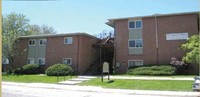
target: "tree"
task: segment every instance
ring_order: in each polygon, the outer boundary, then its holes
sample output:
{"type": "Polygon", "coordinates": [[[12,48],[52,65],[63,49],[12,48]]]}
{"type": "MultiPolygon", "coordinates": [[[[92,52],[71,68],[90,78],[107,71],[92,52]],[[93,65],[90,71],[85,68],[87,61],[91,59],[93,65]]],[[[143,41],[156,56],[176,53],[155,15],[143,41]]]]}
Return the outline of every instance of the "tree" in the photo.
{"type": "Polygon", "coordinates": [[[199,62],[200,56],[200,52],[199,54],[200,46],[200,35],[194,35],[192,36],[188,39],[186,43],[181,45],[181,48],[186,51],[186,54],[183,58],[183,60],[189,63],[194,62],[195,63],[199,63],[200,61],[199,62]]]}
{"type": "Polygon", "coordinates": [[[34,25],[29,25],[28,28],[28,33],[31,34],[36,35],[40,35],[41,33],[41,29],[39,25],[33,24],[34,25]]]}
{"type": "Polygon", "coordinates": [[[17,44],[19,40],[18,40],[21,36],[32,35],[49,34],[55,34],[56,32],[53,27],[50,27],[46,25],[41,26],[41,27],[38,25],[30,25],[29,23],[29,19],[25,17],[26,16],[22,14],[10,13],[10,14],[3,16],[2,17],[2,48],[3,56],[7,58],[9,60],[9,64],[10,70],[13,70],[14,61],[14,57],[17,56],[18,56],[26,52],[26,50],[19,52],[19,46],[17,44]]]}
{"type": "Polygon", "coordinates": [[[199,76],[200,74],[200,35],[194,35],[192,36],[188,39],[186,43],[181,45],[181,48],[187,52],[186,54],[187,55],[183,57],[183,60],[189,63],[193,62],[199,64],[199,76]]]}
{"type": "Polygon", "coordinates": [[[56,32],[54,28],[52,27],[47,26],[49,25],[42,25],[41,27],[43,35],[44,34],[56,34],[56,32]]]}
{"type": "Polygon", "coordinates": [[[34,25],[29,25],[29,29],[28,29],[30,34],[35,35],[49,34],[56,34],[56,32],[54,28],[52,27],[47,26],[49,25],[44,25],[40,26],[36,24],[32,24],[34,25]]]}
{"type": "Polygon", "coordinates": [[[21,14],[12,13],[4,16],[3,15],[2,22],[2,47],[3,57],[4,55],[7,59],[8,58],[10,66],[10,70],[14,69],[13,68],[14,60],[14,56],[15,56],[20,53],[18,52],[17,51],[18,47],[17,44],[19,37],[22,36],[29,34],[27,28],[28,30],[29,21],[30,20],[26,18],[25,15],[21,14]]]}

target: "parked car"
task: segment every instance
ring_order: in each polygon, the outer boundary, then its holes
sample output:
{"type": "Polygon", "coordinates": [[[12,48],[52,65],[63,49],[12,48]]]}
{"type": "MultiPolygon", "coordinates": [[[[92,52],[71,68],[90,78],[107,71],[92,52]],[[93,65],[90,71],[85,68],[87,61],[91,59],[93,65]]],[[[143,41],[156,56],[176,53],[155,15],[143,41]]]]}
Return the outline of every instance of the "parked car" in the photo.
{"type": "Polygon", "coordinates": [[[196,91],[200,91],[200,76],[196,76],[195,78],[194,76],[195,82],[193,84],[193,90],[196,91]]]}

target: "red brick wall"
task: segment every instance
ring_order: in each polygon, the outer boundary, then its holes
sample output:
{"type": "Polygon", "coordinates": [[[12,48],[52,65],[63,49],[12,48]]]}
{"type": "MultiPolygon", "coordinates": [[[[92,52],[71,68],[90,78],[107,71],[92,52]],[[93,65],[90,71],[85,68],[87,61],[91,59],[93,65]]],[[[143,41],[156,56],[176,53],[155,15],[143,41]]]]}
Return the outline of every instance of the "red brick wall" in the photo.
{"type": "MultiPolygon", "coordinates": [[[[78,65],[79,74],[83,74],[89,67],[94,61],[96,56],[95,49],[92,48],[92,44],[96,43],[98,40],[97,38],[93,38],[88,36],[80,35],[74,35],[72,36],[67,36],[51,37],[47,37],[46,54],[45,60],[46,62],[44,66],[44,69],[48,68],[48,67],[58,63],[62,63],[64,57],[65,58],[72,58],[72,66],[76,71],[78,65]],[[71,44],[64,44],[64,38],[66,37],[73,37],[73,43],[71,44]]],[[[15,59],[15,67],[20,67],[27,64],[27,52],[20,56],[16,56],[15,59]]],[[[20,50],[21,52],[25,49],[29,50],[28,49],[28,40],[30,39],[21,39],[19,43],[20,50]]]]}
{"type": "Polygon", "coordinates": [[[78,73],[83,74],[88,69],[98,56],[96,56],[96,52],[95,48],[92,48],[92,44],[93,44],[97,43],[98,39],[85,36],[78,36],[80,37],[80,41],[79,50],[80,48],[79,52],[80,50],[79,55],[79,70],[80,72],[78,73]]]}
{"type": "Polygon", "coordinates": [[[27,64],[27,60],[28,48],[28,39],[20,39],[18,46],[20,48],[16,49],[21,53],[19,56],[15,56],[14,61],[14,68],[21,67],[27,64]]]}
{"type": "MultiPolygon", "coordinates": [[[[180,48],[181,44],[186,42],[186,40],[166,40],[166,34],[169,33],[179,33],[188,32],[190,36],[196,34],[198,34],[198,26],[197,15],[195,14],[190,14],[188,15],[181,15],[165,16],[157,17],[157,25],[158,31],[157,29],[158,35],[158,47],[159,45],[158,52],[158,64],[169,64],[170,60],[171,57],[175,57],[180,58],[185,54],[180,48]]],[[[121,62],[119,63],[125,62],[125,65],[120,64],[122,65],[115,71],[118,73],[124,73],[127,71],[128,65],[128,60],[131,59],[137,60],[139,59],[144,60],[144,64],[148,65],[149,64],[157,64],[156,36],[155,25],[155,18],[153,17],[145,17],[147,18],[142,18],[143,26],[142,30],[143,44],[143,54],[141,55],[128,55],[128,20],[119,20],[115,21],[115,27],[116,37],[115,39],[117,52],[116,50],[116,62],[121,62]]]]}
{"type": "Polygon", "coordinates": [[[72,58],[72,67],[75,68],[77,64],[77,56],[76,58],[78,50],[77,48],[78,38],[77,36],[65,36],[68,37],[73,37],[73,43],[71,44],[64,44],[64,36],[60,36],[62,37],[48,37],[47,39],[47,43],[48,41],[46,48],[46,63],[45,67],[47,68],[52,65],[59,63],[62,63],[64,57],[65,58],[72,58]]]}
{"type": "Polygon", "coordinates": [[[116,21],[115,24],[115,29],[116,35],[115,39],[116,51],[116,61],[117,63],[121,62],[119,63],[125,62],[125,65],[123,65],[121,64],[120,68],[116,69],[116,72],[119,73],[125,73],[125,71],[126,71],[128,67],[127,68],[128,52],[128,31],[129,33],[128,28],[128,20],[118,20],[120,21],[116,21]]]}
{"type": "MultiPolygon", "coordinates": [[[[184,54],[183,50],[181,50],[180,46],[181,44],[186,42],[186,40],[166,40],[166,34],[171,33],[179,33],[188,32],[189,34],[189,36],[196,34],[198,34],[197,21],[197,16],[195,15],[179,15],[175,16],[167,16],[157,17],[157,28],[158,36],[158,47],[159,45],[158,52],[158,64],[169,64],[171,56],[172,57],[182,58],[182,57],[184,54]]],[[[144,53],[144,64],[157,64],[156,45],[156,36],[155,23],[155,19],[154,17],[150,17],[148,18],[143,18],[143,35],[144,53]]]]}
{"type": "MultiPolygon", "coordinates": [[[[94,50],[91,45],[97,42],[97,40],[96,38],[92,38],[87,36],[83,36],[81,35],[79,36],[70,36],[73,37],[73,43],[71,44],[64,44],[64,37],[53,37],[47,38],[48,42],[48,44],[46,48],[46,64],[45,66],[46,68],[54,64],[58,63],[62,63],[64,57],[65,58],[72,58],[72,66],[76,71],[78,68],[78,73],[81,74],[82,74],[88,69],[90,65],[93,61],[95,57],[94,54],[94,50]]],[[[68,36],[66,37],[71,37],[69,36],[68,36]]]]}
{"type": "Polygon", "coordinates": [[[158,21],[157,19],[158,25],[158,30],[159,50],[158,48],[159,56],[159,64],[164,64],[169,63],[171,57],[183,58],[181,57],[185,54],[184,53],[180,48],[180,46],[181,44],[186,42],[186,40],[176,40],[178,41],[173,40],[169,41],[170,40],[166,40],[166,35],[167,33],[176,32],[174,33],[181,32],[188,32],[189,36],[196,34],[198,34],[197,16],[197,15],[192,14],[190,15],[180,15],[174,16],[158,17],[158,21]]]}

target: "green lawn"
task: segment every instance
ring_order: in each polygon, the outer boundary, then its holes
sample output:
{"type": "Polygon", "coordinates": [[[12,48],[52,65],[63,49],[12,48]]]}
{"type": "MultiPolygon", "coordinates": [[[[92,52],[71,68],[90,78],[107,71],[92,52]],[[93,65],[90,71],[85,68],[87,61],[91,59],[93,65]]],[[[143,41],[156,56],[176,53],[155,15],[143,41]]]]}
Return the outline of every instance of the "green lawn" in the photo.
{"type": "MultiPolygon", "coordinates": [[[[2,75],[2,81],[14,82],[18,82],[31,83],[57,83],[57,82],[57,77],[52,76],[40,75],[2,75]]],[[[64,81],[64,77],[59,77],[59,80],[58,81],[64,81]]],[[[65,79],[65,80],[70,79],[70,76],[66,76],[65,79]]]]}
{"type": "Polygon", "coordinates": [[[130,75],[124,74],[122,75],[111,75],[113,76],[117,76],[130,77],[164,77],[177,78],[193,78],[198,75],[178,75],[164,76],[155,76],[141,75],[130,75]]]}
{"type": "MultiPolygon", "coordinates": [[[[80,85],[84,85],[99,86],[106,88],[124,89],[139,90],[159,90],[166,91],[164,90],[171,91],[192,91],[192,83],[195,81],[182,81],[166,80],[129,80],[115,79],[114,82],[111,82],[109,83],[106,81],[102,83],[100,78],[95,78],[97,79],[93,79],[80,84],[80,85]]],[[[106,80],[105,78],[104,80],[106,80]]]]}

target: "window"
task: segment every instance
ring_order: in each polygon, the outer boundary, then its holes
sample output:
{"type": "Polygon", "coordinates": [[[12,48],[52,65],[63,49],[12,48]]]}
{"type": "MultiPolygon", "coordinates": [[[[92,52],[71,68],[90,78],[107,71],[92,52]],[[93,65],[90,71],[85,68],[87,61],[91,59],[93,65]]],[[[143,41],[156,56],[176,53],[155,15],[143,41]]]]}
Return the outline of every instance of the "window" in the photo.
{"type": "Polygon", "coordinates": [[[30,39],[29,42],[29,46],[35,46],[36,42],[36,40],[34,39],[30,39]]]}
{"type": "Polygon", "coordinates": [[[140,21],[136,21],[136,28],[141,28],[142,26],[142,22],[140,21]]]}
{"type": "Polygon", "coordinates": [[[73,40],[73,38],[71,37],[65,37],[64,40],[64,44],[72,44],[73,40]]]}
{"type": "Polygon", "coordinates": [[[128,67],[141,66],[143,65],[143,60],[129,60],[128,63],[128,67]]]}
{"type": "Polygon", "coordinates": [[[39,45],[46,45],[47,44],[47,40],[45,39],[40,39],[39,41],[39,45]]]}
{"type": "Polygon", "coordinates": [[[45,58],[38,58],[38,64],[41,65],[45,65],[45,58]]]}
{"type": "Polygon", "coordinates": [[[27,60],[27,64],[34,64],[34,58],[28,58],[27,60]]]}
{"type": "Polygon", "coordinates": [[[63,64],[73,65],[72,64],[72,58],[63,58],[63,64]]]}
{"type": "Polygon", "coordinates": [[[129,22],[129,28],[135,28],[135,23],[136,22],[133,21],[129,22]]]}
{"type": "Polygon", "coordinates": [[[130,30],[132,27],[133,29],[136,28],[142,28],[142,21],[140,20],[136,20],[138,21],[129,21],[129,26],[130,30]]]}
{"type": "Polygon", "coordinates": [[[2,58],[2,63],[5,64],[9,64],[9,60],[6,58],[2,58]]]}
{"type": "Polygon", "coordinates": [[[143,47],[143,40],[141,39],[131,39],[133,40],[129,40],[129,48],[139,48],[143,47]]]}

